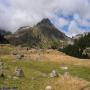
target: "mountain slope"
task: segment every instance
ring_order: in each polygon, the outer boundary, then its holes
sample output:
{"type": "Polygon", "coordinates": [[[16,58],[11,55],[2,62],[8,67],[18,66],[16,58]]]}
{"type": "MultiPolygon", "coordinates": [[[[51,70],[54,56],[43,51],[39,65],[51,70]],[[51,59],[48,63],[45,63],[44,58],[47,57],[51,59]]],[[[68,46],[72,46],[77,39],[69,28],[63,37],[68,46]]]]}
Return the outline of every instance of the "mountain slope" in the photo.
{"type": "Polygon", "coordinates": [[[25,26],[27,27],[22,27],[16,31],[16,33],[10,36],[8,36],[8,38],[12,44],[17,45],[21,45],[19,44],[23,45],[27,45],[31,47],[37,47],[42,48],[46,47],[47,48],[51,48],[53,44],[53,42],[58,42],[59,44],[60,40],[65,41],[69,39],[65,34],[61,32],[51,23],[49,19],[43,19],[43,20],[33,27],[29,27],[25,26]]]}

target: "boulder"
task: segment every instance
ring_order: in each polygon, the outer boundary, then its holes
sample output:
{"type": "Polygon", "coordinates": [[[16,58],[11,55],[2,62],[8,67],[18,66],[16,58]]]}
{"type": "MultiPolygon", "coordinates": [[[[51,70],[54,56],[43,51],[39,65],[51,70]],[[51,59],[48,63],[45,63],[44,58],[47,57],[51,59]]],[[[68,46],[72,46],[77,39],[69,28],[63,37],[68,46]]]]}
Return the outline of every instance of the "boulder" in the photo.
{"type": "Polygon", "coordinates": [[[23,77],[24,76],[24,72],[23,72],[22,68],[18,67],[17,66],[15,72],[17,77],[23,77]]]}
{"type": "Polygon", "coordinates": [[[58,77],[59,75],[59,73],[55,70],[54,70],[50,73],[50,77],[58,77]]]}
{"type": "Polygon", "coordinates": [[[46,86],[45,90],[53,90],[52,86],[46,86]]]}

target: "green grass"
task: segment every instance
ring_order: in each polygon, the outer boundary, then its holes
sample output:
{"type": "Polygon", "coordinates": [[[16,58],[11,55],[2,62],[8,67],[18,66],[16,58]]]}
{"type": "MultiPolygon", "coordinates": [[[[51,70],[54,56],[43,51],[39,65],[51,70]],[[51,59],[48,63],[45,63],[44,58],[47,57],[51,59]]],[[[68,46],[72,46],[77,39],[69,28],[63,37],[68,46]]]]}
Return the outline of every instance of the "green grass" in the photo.
{"type": "Polygon", "coordinates": [[[73,75],[84,79],[88,81],[90,81],[90,68],[84,67],[76,67],[72,66],[69,70],[69,72],[73,75]]]}

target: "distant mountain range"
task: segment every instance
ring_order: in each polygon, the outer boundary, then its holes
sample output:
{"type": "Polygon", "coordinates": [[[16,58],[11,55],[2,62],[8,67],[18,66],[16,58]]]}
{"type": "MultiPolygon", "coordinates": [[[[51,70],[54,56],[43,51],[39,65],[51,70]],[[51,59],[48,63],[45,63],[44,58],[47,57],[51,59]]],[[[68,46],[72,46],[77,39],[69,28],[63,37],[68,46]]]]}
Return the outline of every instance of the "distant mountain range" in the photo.
{"type": "Polygon", "coordinates": [[[23,45],[33,47],[45,48],[43,47],[47,48],[51,48],[55,43],[57,46],[57,43],[65,42],[71,39],[62,32],[55,27],[47,17],[46,19],[44,19],[36,25],[32,27],[28,26],[20,27],[14,34],[7,36],[7,38],[11,44],[18,45],[23,45]]]}
{"type": "Polygon", "coordinates": [[[79,34],[75,35],[77,36],[72,37],[72,39],[78,39],[83,36],[88,35],[88,33],[90,33],[90,32],[83,32],[85,33],[79,34]]]}

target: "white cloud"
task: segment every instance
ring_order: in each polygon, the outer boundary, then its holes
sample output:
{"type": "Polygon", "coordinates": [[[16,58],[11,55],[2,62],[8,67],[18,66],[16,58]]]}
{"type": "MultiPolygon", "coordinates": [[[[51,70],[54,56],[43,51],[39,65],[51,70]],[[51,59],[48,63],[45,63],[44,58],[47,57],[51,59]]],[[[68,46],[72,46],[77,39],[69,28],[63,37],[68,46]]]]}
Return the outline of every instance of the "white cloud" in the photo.
{"type": "Polygon", "coordinates": [[[70,24],[69,23],[69,21],[63,18],[61,18],[57,20],[57,24],[60,24],[58,26],[62,27],[62,26],[70,24]]]}
{"type": "Polygon", "coordinates": [[[76,22],[75,21],[74,19],[73,22],[72,20],[69,26],[68,31],[69,32],[66,32],[67,35],[71,37],[71,36],[75,36],[76,34],[80,34],[86,32],[86,30],[79,28],[76,22]]]}
{"type": "MultiPolygon", "coordinates": [[[[42,19],[47,17],[50,18],[54,19],[57,18],[55,23],[56,23],[61,26],[62,26],[69,23],[70,24],[68,21],[60,17],[57,17],[57,14],[62,13],[59,11],[63,11],[61,12],[66,15],[70,14],[74,14],[73,15],[77,13],[78,14],[74,16],[74,19],[79,21],[77,22],[79,22],[79,23],[83,25],[88,24],[87,21],[81,20],[79,20],[80,18],[80,17],[85,18],[90,18],[90,5],[89,0],[7,0],[9,4],[9,6],[7,6],[1,3],[0,6],[0,27],[3,28],[13,31],[14,31],[21,26],[26,25],[31,25],[31,26],[35,24],[41,20],[42,19]],[[79,18],[78,16],[79,15],[79,18]]],[[[82,31],[77,29],[76,32],[82,31]]],[[[75,26],[74,24],[74,28],[77,28],[76,24],[75,26]]],[[[72,29],[72,33],[74,32],[72,29]]],[[[71,25],[69,26],[72,26],[72,22],[71,25]]]]}

